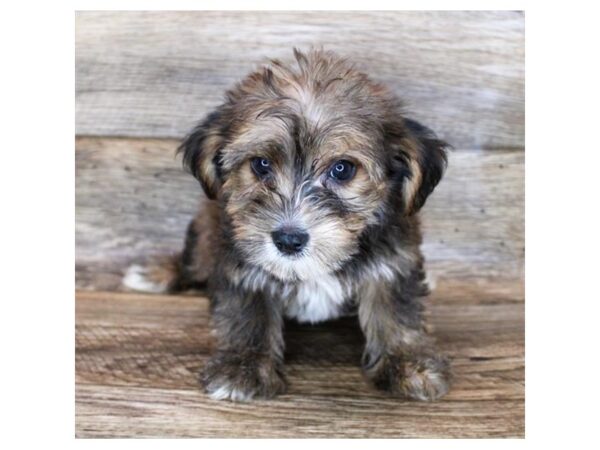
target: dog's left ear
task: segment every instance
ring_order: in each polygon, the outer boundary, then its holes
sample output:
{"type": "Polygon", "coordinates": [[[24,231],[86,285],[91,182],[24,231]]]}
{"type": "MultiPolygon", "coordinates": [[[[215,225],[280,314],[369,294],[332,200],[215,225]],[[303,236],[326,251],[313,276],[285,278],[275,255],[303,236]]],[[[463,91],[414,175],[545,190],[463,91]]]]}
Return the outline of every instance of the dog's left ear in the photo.
{"type": "Polygon", "coordinates": [[[412,119],[403,119],[402,126],[394,127],[392,147],[395,153],[396,177],[401,182],[400,186],[405,213],[409,215],[418,212],[423,206],[427,198],[432,192],[443,176],[447,165],[447,150],[450,146],[445,142],[437,138],[433,131],[412,119]]]}

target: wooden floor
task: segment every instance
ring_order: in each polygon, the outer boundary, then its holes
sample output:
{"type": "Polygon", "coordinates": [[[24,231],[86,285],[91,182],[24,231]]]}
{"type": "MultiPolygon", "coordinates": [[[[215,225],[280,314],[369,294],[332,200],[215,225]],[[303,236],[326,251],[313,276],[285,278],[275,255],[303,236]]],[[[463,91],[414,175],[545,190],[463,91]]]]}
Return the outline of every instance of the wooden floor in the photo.
{"type": "Polygon", "coordinates": [[[439,285],[430,301],[430,316],[440,347],[452,357],[455,379],[452,390],[443,400],[430,404],[388,398],[368,386],[359,369],[363,338],[354,318],[316,326],[302,326],[290,323],[286,328],[288,393],[274,400],[242,404],[210,400],[199,388],[196,376],[208,357],[211,341],[209,333],[207,299],[199,296],[157,296],[126,293],[82,291],[77,292],[76,335],[76,433],[78,437],[451,437],[522,437],[524,433],[524,343],[522,287],[518,285],[439,285]]]}

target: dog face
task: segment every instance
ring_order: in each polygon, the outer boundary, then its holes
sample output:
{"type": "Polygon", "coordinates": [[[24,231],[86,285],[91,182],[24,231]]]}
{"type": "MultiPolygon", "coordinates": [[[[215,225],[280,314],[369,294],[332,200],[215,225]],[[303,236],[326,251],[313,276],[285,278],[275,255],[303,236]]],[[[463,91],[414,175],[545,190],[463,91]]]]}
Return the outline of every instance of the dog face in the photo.
{"type": "Polygon", "coordinates": [[[181,146],[185,163],[199,180],[208,196],[219,201],[230,224],[232,240],[248,262],[259,266],[283,280],[305,280],[336,271],[359,250],[361,236],[368,227],[382,225],[390,214],[412,214],[420,208],[441,177],[445,166],[445,144],[424,127],[401,116],[399,102],[386,89],[331,53],[316,50],[306,54],[295,51],[296,65],[288,66],[276,60],[260,71],[251,74],[227,94],[227,100],[189,135],[181,146]]]}

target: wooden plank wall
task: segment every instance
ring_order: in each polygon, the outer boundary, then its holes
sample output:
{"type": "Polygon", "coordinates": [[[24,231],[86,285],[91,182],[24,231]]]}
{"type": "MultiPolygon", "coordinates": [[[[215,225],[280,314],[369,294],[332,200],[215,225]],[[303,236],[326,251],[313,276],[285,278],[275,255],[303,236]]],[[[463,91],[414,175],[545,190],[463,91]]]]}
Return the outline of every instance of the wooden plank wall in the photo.
{"type": "Polygon", "coordinates": [[[267,57],[290,58],[293,45],[302,49],[321,45],[351,58],[375,78],[385,82],[404,98],[415,118],[422,120],[455,146],[466,149],[520,147],[524,146],[524,24],[522,12],[232,12],[79,12],[76,22],[76,132],[80,135],[155,137],[181,138],[199,118],[220,102],[224,90],[267,57]]]}
{"type": "Polygon", "coordinates": [[[101,272],[94,278],[105,287],[117,288],[122,265],[148,254],[179,249],[182,233],[197,204],[198,186],[181,172],[179,162],[172,159],[177,142],[150,140],[146,138],[181,138],[195,122],[219,102],[225,89],[267,57],[290,58],[292,45],[303,48],[318,44],[353,58],[357,64],[393,88],[405,99],[412,112],[458,149],[451,154],[448,174],[424,210],[426,255],[436,276],[519,277],[523,268],[523,149],[524,22],[520,12],[206,12],[79,12],[76,18],[76,129],[79,136],[141,137],[140,141],[80,140],[77,145],[77,258],[80,287],[91,286],[85,269],[101,272]]]}
{"type": "MultiPolygon", "coordinates": [[[[131,263],[139,262],[153,255],[162,255],[181,250],[187,223],[203,200],[199,183],[181,169],[181,161],[174,156],[177,140],[103,138],[77,138],[76,179],[76,225],[77,287],[118,290],[123,270],[131,263]]],[[[446,177],[430,198],[423,211],[425,242],[423,247],[431,274],[439,279],[474,278],[484,281],[519,278],[523,270],[523,180],[523,151],[514,149],[499,149],[494,151],[456,150],[452,153],[446,177]]]]}

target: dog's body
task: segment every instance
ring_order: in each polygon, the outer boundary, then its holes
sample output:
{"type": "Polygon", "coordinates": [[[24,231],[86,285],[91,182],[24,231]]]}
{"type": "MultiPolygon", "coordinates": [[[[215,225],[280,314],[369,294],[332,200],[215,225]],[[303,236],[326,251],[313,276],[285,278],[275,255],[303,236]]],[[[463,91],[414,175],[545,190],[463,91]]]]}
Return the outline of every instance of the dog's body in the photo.
{"type": "Polygon", "coordinates": [[[445,143],[437,139],[430,130],[402,116],[399,102],[386,89],[331,53],[314,50],[306,55],[296,51],[296,68],[273,60],[269,66],[250,75],[226,95],[228,100],[191,132],[181,147],[185,163],[201,183],[211,202],[189,226],[184,252],[168,270],[130,271],[125,284],[148,290],[181,290],[208,282],[214,325],[217,335],[217,351],[203,372],[203,382],[212,398],[239,400],[272,396],[284,390],[282,328],[284,316],[303,322],[318,322],[357,312],[366,341],[362,367],[375,386],[397,395],[424,400],[437,399],[448,390],[449,368],[447,360],[436,352],[423,326],[421,299],[429,293],[424,278],[418,211],[441,177],[446,164],[445,143]]]}

